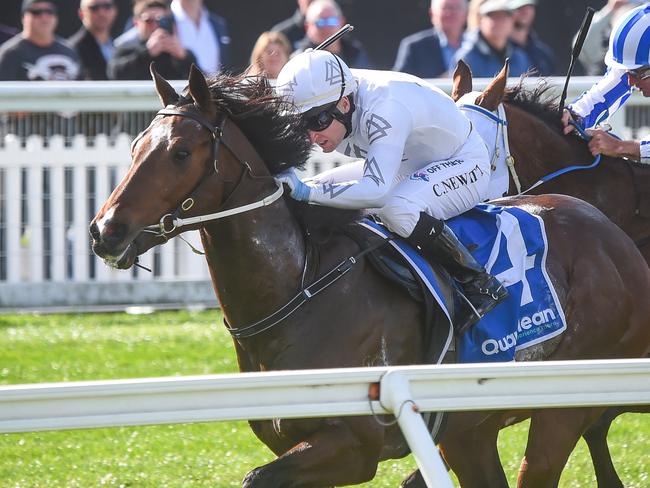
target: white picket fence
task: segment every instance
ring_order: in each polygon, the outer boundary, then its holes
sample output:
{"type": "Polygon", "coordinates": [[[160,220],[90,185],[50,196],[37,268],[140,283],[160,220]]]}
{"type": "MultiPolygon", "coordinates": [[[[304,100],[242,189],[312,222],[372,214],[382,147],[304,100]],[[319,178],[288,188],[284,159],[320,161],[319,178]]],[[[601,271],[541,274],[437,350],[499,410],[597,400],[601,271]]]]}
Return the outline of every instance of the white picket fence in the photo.
{"type": "Polygon", "coordinates": [[[607,405],[637,405],[650,403],[650,359],[629,359],[622,360],[574,361],[359,368],[251,373],[224,375],[0,386],[0,433],[119,426],[233,420],[258,420],[382,414],[394,413],[429,487],[452,487],[450,480],[419,412],[486,410],[513,408],[541,408],[607,405]],[[379,400],[373,400],[373,390],[378,388],[379,400]]]}
{"type": "MultiPolygon", "coordinates": [[[[144,255],[140,261],[155,270],[152,274],[139,270],[113,271],[92,255],[87,228],[92,217],[126,170],[130,162],[129,146],[133,136],[148,124],[150,112],[158,109],[159,103],[151,82],[80,82],[26,83],[4,82],[0,84],[0,200],[0,309],[69,306],[109,306],[113,304],[184,303],[202,303],[216,305],[203,258],[192,253],[189,247],[177,239],[144,255]]],[[[613,123],[625,137],[631,135],[645,120],[636,120],[635,111],[646,115],[644,98],[636,96],[613,123]]],[[[345,161],[341,156],[327,157],[321,153],[313,156],[308,166],[308,173],[314,173],[345,161]]],[[[574,79],[569,99],[590,86],[593,79],[574,79]]],[[[452,87],[449,81],[431,80],[447,91],[452,87]]],[[[197,234],[188,235],[191,242],[200,247],[197,234]]],[[[559,86],[561,79],[550,79],[553,86],[559,86]]],[[[476,87],[484,87],[486,80],[477,80],[476,87]]],[[[175,82],[179,91],[185,82],[175,82]]]]}

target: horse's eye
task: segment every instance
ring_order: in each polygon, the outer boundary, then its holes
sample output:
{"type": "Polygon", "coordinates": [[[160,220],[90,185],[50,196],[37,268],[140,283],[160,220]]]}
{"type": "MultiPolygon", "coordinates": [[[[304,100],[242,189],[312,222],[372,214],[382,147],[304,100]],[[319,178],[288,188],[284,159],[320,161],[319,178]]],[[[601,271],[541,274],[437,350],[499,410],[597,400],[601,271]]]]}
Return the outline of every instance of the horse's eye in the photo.
{"type": "Polygon", "coordinates": [[[174,159],[179,162],[182,161],[186,160],[189,156],[190,155],[190,151],[186,150],[179,150],[174,153],[174,159]]]}

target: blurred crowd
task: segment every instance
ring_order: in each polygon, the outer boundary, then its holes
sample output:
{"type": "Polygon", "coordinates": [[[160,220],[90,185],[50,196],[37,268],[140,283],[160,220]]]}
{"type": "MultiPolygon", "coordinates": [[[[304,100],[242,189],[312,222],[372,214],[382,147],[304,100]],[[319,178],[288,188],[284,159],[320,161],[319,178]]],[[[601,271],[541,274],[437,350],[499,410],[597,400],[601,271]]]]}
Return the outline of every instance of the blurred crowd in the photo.
{"type": "MultiPolygon", "coordinates": [[[[67,40],[55,35],[60,16],[75,14],[68,11],[75,2],[51,0],[23,0],[21,7],[22,30],[17,32],[6,26],[0,26],[0,80],[66,80],[149,79],[149,64],[154,61],[159,72],[167,79],[185,79],[194,62],[207,74],[234,70],[230,55],[231,40],[226,19],[207,9],[202,0],[134,0],[128,21],[119,36],[113,37],[118,11],[114,0],[80,0],[76,13],[82,24],[81,29],[67,40]]],[[[542,76],[561,75],[564,68],[557,66],[553,52],[533,29],[538,0],[431,0],[429,11],[431,27],[401,39],[393,69],[426,78],[448,77],[460,59],[468,63],[475,77],[492,77],[498,72],[506,58],[510,58],[510,74],[515,77],[525,73],[542,76]]],[[[251,50],[248,73],[275,78],[284,64],[295,54],[318,45],[346,23],[345,13],[335,0],[297,0],[296,9],[292,16],[261,33],[251,50]]],[[[597,12],[579,61],[585,74],[598,75],[605,73],[603,59],[611,27],[621,14],[643,2],[636,0],[609,0],[606,6],[597,12]]],[[[374,68],[362,43],[353,35],[346,35],[326,49],[338,54],[351,68],[374,68]]]]}

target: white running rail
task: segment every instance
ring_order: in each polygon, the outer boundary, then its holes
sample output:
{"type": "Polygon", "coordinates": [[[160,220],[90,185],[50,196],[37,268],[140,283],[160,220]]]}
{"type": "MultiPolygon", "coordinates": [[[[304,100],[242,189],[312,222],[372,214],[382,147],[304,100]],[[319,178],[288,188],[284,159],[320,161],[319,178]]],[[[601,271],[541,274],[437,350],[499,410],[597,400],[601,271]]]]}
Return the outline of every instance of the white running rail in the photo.
{"type": "Polygon", "coordinates": [[[628,359],[624,360],[572,361],[360,368],[253,373],[201,376],[1,386],[0,391],[0,433],[189,422],[362,415],[399,412],[398,421],[428,485],[450,487],[451,483],[419,412],[616,405],[650,404],[650,359],[628,359]],[[369,394],[379,384],[379,400],[369,400],[369,394]]]}

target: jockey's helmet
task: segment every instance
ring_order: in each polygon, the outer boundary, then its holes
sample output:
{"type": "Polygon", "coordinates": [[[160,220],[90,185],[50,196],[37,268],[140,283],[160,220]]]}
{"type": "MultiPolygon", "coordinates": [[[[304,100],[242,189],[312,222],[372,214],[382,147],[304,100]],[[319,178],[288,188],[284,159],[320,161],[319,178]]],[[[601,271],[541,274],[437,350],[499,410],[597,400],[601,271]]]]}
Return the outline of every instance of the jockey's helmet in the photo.
{"type": "Polygon", "coordinates": [[[650,65],[650,5],[646,4],[629,11],[616,26],[615,25],[610,36],[609,48],[605,58],[605,62],[608,67],[629,70],[635,69],[643,66],[650,65]]]}
{"type": "Polygon", "coordinates": [[[323,50],[308,50],[293,57],[282,69],[278,75],[276,82],[276,92],[294,104],[300,113],[304,113],[318,107],[323,107],[337,103],[342,97],[354,92],[357,84],[347,64],[333,53],[323,50]]]}

